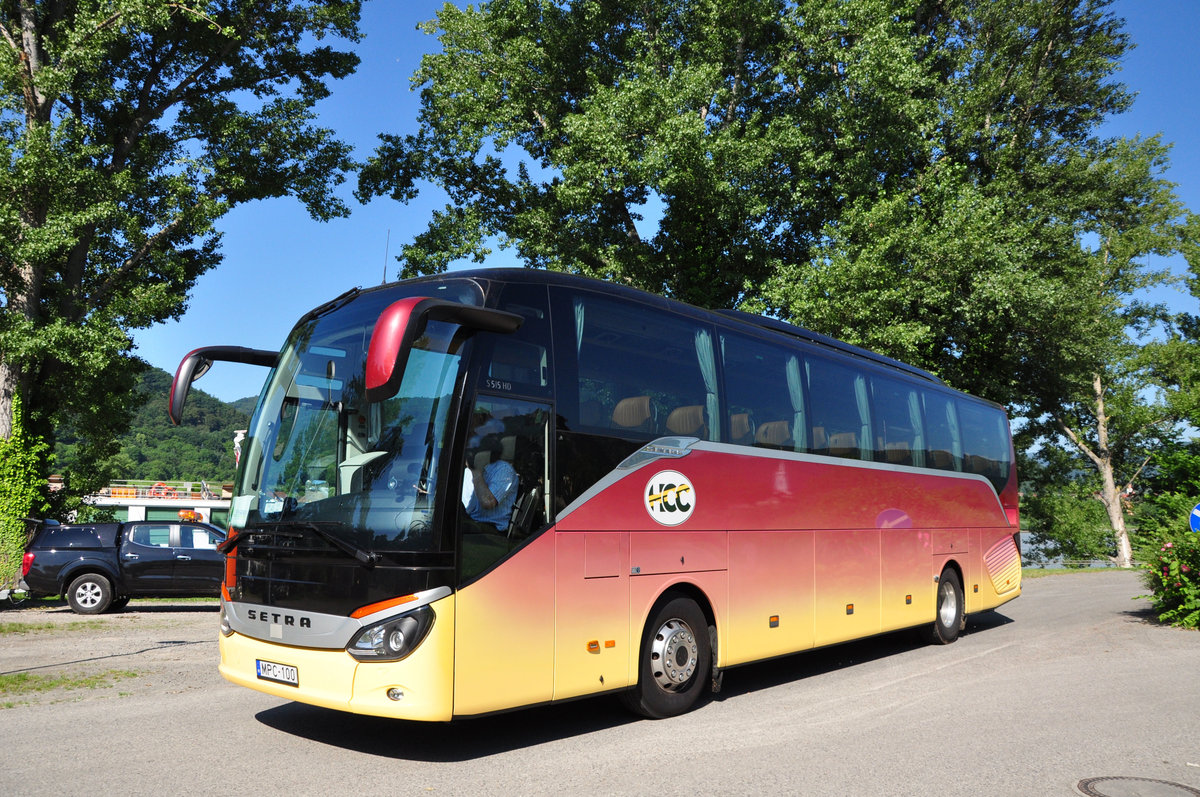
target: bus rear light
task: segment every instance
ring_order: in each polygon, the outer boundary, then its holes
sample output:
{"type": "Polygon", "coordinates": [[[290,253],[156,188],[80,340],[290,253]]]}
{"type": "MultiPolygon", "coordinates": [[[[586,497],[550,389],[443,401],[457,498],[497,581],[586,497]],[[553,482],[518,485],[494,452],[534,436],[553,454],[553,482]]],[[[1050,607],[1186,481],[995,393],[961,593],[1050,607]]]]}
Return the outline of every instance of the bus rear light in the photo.
{"type": "Polygon", "coordinates": [[[394,618],[364,628],[356,634],[346,651],[355,659],[361,661],[396,661],[407,657],[423,640],[432,626],[435,618],[434,610],[426,605],[394,618]]]}
{"type": "Polygon", "coordinates": [[[1020,524],[1019,519],[1019,507],[1014,506],[1012,507],[1006,507],[1005,512],[1010,525],[1015,528],[1019,528],[1020,524]]]}

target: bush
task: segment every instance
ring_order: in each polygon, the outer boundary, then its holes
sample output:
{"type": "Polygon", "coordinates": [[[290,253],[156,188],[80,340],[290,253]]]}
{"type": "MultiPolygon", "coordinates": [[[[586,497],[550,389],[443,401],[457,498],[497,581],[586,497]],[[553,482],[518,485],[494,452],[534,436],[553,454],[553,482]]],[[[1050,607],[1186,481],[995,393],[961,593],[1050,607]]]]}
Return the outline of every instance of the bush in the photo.
{"type": "Polygon", "coordinates": [[[22,518],[43,512],[45,508],[40,492],[46,481],[40,471],[39,464],[48,447],[38,438],[30,436],[24,427],[24,418],[20,395],[15,395],[12,406],[12,430],[9,438],[0,440],[0,588],[15,586],[26,541],[26,525],[22,518]]]}
{"type": "Polygon", "coordinates": [[[1160,621],[1175,626],[1194,629],[1200,628],[1200,534],[1190,533],[1180,533],[1164,539],[1158,550],[1145,565],[1144,581],[1151,592],[1155,611],[1160,621]]]}

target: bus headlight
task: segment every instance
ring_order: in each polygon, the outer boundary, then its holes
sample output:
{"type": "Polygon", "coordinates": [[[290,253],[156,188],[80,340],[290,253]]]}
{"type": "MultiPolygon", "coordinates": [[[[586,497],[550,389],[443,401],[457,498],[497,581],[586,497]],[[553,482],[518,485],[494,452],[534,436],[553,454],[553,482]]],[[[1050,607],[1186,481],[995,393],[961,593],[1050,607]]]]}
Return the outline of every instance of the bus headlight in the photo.
{"type": "Polygon", "coordinates": [[[404,614],[362,629],[355,636],[346,650],[351,656],[360,661],[394,661],[402,659],[409,655],[423,640],[434,623],[435,613],[429,606],[423,606],[404,614]]]}

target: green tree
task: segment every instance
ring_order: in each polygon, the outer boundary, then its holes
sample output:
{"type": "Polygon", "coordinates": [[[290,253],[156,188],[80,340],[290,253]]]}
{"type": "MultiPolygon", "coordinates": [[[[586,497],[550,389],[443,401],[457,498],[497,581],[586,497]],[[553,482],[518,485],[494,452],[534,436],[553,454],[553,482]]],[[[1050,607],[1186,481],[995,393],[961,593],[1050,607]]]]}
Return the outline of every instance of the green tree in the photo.
{"type": "Polygon", "coordinates": [[[347,212],[333,191],[351,165],[348,147],[313,123],[313,105],[328,94],[327,82],[353,72],[358,57],[330,47],[329,38],[358,39],[359,3],[346,0],[295,0],[276,2],[177,0],[0,0],[0,325],[0,440],[13,435],[13,398],[24,396],[30,433],[52,444],[57,426],[74,428],[77,470],[66,475],[74,493],[88,492],[95,465],[114,452],[114,440],[137,401],[132,389],[142,368],[131,356],[130,331],[179,315],[194,280],[220,260],[215,221],[235,205],[263,197],[296,195],[319,220],[347,212]]]}
{"type": "Polygon", "coordinates": [[[1153,452],[1143,484],[1145,494],[1137,503],[1134,516],[1139,535],[1150,546],[1190,530],[1190,515],[1193,508],[1200,503],[1200,440],[1193,440],[1187,443],[1167,445],[1153,452]]]}
{"type": "Polygon", "coordinates": [[[918,2],[784,0],[651,0],[635,3],[503,0],[460,9],[447,4],[424,30],[439,37],[442,51],[426,55],[412,82],[421,89],[420,132],[409,136],[387,136],[360,178],[359,197],[388,194],[401,201],[411,200],[426,180],[447,191],[449,202],[400,257],[402,276],[439,272],[458,257],[482,258],[492,245],[513,246],[525,264],[619,280],[705,306],[731,307],[785,263],[808,263],[827,223],[851,197],[897,186],[929,152],[922,134],[936,119],[937,99],[930,73],[920,65],[929,44],[912,30],[918,2]]]}
{"type": "MultiPolygon", "coordinates": [[[[1174,435],[1180,413],[1161,371],[1170,361],[1147,334],[1165,314],[1137,299],[1146,288],[1168,281],[1168,274],[1147,266],[1150,255],[1193,254],[1198,239],[1195,221],[1163,178],[1168,150],[1157,138],[1101,140],[1095,134],[1104,113],[1122,111],[1129,100],[1109,79],[1127,42],[1101,2],[1048,3],[1034,1],[1009,4],[950,3],[941,21],[930,17],[931,30],[959,32],[976,46],[942,48],[944,110],[936,130],[937,154],[900,192],[859,198],[830,225],[815,262],[785,268],[767,284],[765,305],[807,325],[925,366],[958,387],[1004,403],[1029,422],[1024,441],[1075,448],[1096,479],[1072,485],[1039,484],[1031,510],[1060,503],[1039,530],[1068,542],[1082,537],[1061,507],[1068,495],[1097,497],[1105,510],[1118,564],[1128,567],[1132,559],[1124,496],[1132,490],[1151,450],[1174,435]]],[[[1070,515],[1088,526],[1094,513],[1087,509],[1070,515]]]]}

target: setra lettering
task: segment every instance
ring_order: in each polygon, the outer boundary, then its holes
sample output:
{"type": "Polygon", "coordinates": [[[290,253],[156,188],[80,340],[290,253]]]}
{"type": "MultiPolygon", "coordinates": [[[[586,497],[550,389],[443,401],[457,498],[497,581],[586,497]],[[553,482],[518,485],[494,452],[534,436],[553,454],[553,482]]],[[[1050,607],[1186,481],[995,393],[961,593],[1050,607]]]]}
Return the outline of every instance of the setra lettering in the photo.
{"type": "Polygon", "coordinates": [[[270,612],[259,609],[247,609],[247,619],[270,624],[271,623],[295,627],[306,628],[311,628],[311,618],[302,616],[298,617],[292,615],[275,612],[270,612]]]}

